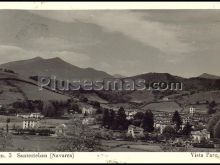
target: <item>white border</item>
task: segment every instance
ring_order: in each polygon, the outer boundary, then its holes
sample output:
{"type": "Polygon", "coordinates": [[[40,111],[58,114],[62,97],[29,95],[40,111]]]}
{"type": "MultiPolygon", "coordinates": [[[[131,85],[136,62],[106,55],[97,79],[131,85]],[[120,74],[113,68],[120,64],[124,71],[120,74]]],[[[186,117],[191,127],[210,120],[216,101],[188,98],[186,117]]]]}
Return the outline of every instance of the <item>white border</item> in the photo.
{"type": "MultiPolygon", "coordinates": [[[[215,157],[206,157],[207,153],[203,152],[197,153],[198,157],[193,157],[191,152],[105,152],[101,153],[95,152],[89,153],[85,152],[79,153],[73,153],[75,158],[56,158],[50,159],[51,154],[54,154],[49,152],[43,153],[48,155],[48,159],[36,158],[18,158],[17,156],[19,152],[0,152],[0,162],[3,163],[220,163],[220,153],[211,153],[218,155],[215,157]],[[8,158],[11,153],[12,158],[8,158]]],[[[88,10],[97,10],[95,9],[104,10],[109,9],[114,10],[118,9],[122,10],[133,9],[220,9],[220,2],[0,2],[0,9],[8,9],[31,10],[88,10]]]]}
{"type": "Polygon", "coordinates": [[[0,2],[0,9],[16,9],[37,10],[81,10],[85,9],[94,10],[98,9],[102,10],[109,9],[220,9],[220,2],[0,2]]]}

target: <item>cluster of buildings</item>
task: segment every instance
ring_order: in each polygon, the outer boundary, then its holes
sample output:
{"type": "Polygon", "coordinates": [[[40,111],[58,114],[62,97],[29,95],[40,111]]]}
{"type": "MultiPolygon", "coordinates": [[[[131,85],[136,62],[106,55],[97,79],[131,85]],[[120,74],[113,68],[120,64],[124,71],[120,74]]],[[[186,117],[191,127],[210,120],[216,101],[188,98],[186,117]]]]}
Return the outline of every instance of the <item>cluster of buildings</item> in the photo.
{"type": "MultiPolygon", "coordinates": [[[[194,143],[199,143],[203,140],[209,141],[210,139],[210,131],[209,133],[206,129],[207,120],[208,122],[207,116],[200,113],[197,113],[197,109],[195,107],[191,106],[190,108],[189,106],[188,112],[180,112],[180,115],[183,121],[183,122],[180,129],[183,129],[186,123],[188,122],[192,125],[191,138],[191,142],[194,143]]],[[[173,112],[161,112],[157,111],[159,112],[154,112],[154,127],[157,131],[158,129],[158,134],[161,135],[166,127],[169,126],[173,126],[174,128],[174,125],[172,125],[171,121],[173,114],[173,112]]],[[[144,134],[144,129],[137,127],[133,125],[130,125],[126,134],[131,136],[134,138],[142,137],[144,134]]],[[[127,112],[127,118],[130,119],[135,115],[135,111],[131,112],[127,112]]]]}

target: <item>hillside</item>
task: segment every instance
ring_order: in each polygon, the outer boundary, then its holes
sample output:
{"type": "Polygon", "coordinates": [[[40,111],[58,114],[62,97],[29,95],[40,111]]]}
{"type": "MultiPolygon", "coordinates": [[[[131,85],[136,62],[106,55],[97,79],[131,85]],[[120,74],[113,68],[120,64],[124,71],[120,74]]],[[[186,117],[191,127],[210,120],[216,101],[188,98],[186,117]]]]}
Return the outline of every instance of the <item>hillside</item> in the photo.
{"type": "Polygon", "coordinates": [[[170,73],[147,73],[145,74],[137,75],[129,78],[136,80],[137,79],[143,79],[147,82],[145,83],[162,82],[168,82],[166,83],[175,82],[182,82],[183,86],[183,90],[191,91],[194,90],[201,91],[220,90],[220,79],[211,79],[199,77],[187,78],[185,78],[169,74],[170,73]]]}
{"type": "Polygon", "coordinates": [[[27,80],[22,79],[19,75],[1,72],[0,73],[0,104],[10,104],[17,101],[34,100],[40,100],[44,101],[55,100],[66,100],[70,97],[48,90],[50,89],[42,89],[44,90],[40,91],[37,85],[33,82],[26,79],[27,80]]]}
{"type": "Polygon", "coordinates": [[[58,79],[63,80],[84,79],[93,79],[91,80],[98,79],[111,78],[112,76],[102,71],[99,71],[92,68],[81,68],[70,64],[66,62],[59,58],[44,59],[40,57],[37,57],[32,59],[19,61],[11,62],[4,64],[0,65],[0,68],[4,68],[12,70],[21,75],[24,75],[25,77],[36,76],[56,76],[57,78],[58,79]]]}
{"type": "Polygon", "coordinates": [[[220,76],[213,75],[211,74],[204,73],[199,76],[200,78],[213,79],[220,79],[220,76]]]}

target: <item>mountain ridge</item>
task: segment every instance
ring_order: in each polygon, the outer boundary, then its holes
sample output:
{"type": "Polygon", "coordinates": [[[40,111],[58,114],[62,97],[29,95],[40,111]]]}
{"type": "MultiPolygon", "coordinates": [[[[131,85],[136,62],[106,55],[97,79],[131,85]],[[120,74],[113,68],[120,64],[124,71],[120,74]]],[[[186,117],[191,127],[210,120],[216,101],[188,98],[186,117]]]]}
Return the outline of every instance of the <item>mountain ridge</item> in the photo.
{"type": "Polygon", "coordinates": [[[82,79],[93,79],[91,80],[98,79],[110,78],[114,77],[104,71],[100,71],[93,68],[81,68],[77,66],[71,64],[58,57],[53,58],[45,59],[41,57],[36,57],[31,59],[25,60],[9,62],[4,64],[0,64],[0,68],[9,69],[14,71],[19,74],[24,75],[27,77],[36,76],[55,76],[59,79],[65,80],[82,79]]]}

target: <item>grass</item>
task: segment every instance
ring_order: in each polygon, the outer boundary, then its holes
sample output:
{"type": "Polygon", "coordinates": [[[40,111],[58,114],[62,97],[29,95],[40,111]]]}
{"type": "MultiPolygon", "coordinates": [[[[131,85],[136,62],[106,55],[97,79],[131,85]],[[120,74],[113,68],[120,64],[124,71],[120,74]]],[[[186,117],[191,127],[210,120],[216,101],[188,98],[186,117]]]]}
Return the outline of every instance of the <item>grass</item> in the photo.
{"type": "Polygon", "coordinates": [[[38,152],[36,151],[45,152],[52,152],[56,151],[56,149],[59,143],[59,139],[58,139],[54,137],[41,136],[29,135],[13,135],[12,138],[12,146],[7,148],[7,151],[16,151],[33,152],[38,152]]]}
{"type": "Polygon", "coordinates": [[[117,141],[112,140],[108,141],[102,141],[103,148],[108,152],[161,152],[162,150],[159,144],[151,144],[143,142],[139,142],[125,141],[117,141]]]}
{"type": "Polygon", "coordinates": [[[180,110],[181,108],[178,104],[172,101],[173,102],[166,102],[152,103],[147,105],[142,108],[145,109],[149,109],[159,111],[169,112],[173,112],[177,110],[180,110]]]}

